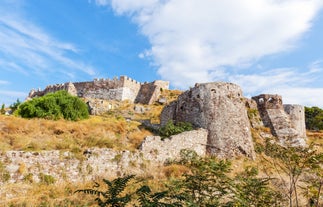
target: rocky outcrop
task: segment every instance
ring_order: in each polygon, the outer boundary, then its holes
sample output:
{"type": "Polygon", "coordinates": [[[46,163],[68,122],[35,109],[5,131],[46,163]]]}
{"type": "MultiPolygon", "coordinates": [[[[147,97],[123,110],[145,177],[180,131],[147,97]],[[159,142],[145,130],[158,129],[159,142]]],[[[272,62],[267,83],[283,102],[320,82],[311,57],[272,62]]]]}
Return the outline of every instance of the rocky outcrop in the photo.
{"type": "Polygon", "coordinates": [[[297,105],[283,105],[282,98],[280,95],[262,94],[251,98],[257,102],[258,109],[262,119],[264,126],[269,127],[273,135],[278,138],[279,142],[283,145],[296,146],[306,146],[306,135],[305,122],[304,107],[297,105]]]}
{"type": "Polygon", "coordinates": [[[209,154],[215,155],[223,158],[234,157],[242,155],[252,158],[256,157],[255,156],[250,129],[250,125],[241,88],[237,85],[230,83],[216,82],[212,83],[196,84],[195,87],[185,92],[178,97],[178,100],[165,107],[161,115],[161,123],[162,125],[166,124],[168,120],[172,120],[176,122],[191,122],[194,126],[204,128],[208,130],[207,150],[209,154]]]}

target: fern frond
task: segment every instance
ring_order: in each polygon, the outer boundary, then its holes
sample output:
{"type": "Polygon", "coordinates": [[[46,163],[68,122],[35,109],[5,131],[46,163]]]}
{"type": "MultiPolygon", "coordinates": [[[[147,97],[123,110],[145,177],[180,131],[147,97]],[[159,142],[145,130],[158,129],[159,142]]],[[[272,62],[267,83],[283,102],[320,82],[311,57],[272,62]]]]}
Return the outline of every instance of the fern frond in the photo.
{"type": "Polygon", "coordinates": [[[80,189],[82,190],[77,190],[73,193],[81,193],[79,192],[92,195],[96,195],[98,196],[103,195],[103,197],[105,193],[104,192],[92,189],[80,189]]]}
{"type": "Polygon", "coordinates": [[[104,182],[108,183],[109,187],[108,192],[109,190],[109,196],[110,194],[112,198],[115,197],[116,197],[121,193],[122,193],[127,186],[128,182],[136,176],[134,175],[128,175],[128,176],[117,178],[110,182],[111,181],[106,182],[106,181],[104,182]]]}

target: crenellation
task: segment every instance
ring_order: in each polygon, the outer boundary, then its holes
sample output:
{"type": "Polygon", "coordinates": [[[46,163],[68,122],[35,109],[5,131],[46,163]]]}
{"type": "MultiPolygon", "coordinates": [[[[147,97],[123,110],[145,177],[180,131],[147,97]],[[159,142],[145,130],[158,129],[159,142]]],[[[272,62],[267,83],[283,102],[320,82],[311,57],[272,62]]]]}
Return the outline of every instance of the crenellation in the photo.
{"type": "Polygon", "coordinates": [[[45,95],[47,93],[55,92],[61,90],[66,90],[71,94],[82,98],[89,99],[115,100],[119,101],[128,100],[132,102],[146,104],[151,104],[159,98],[161,88],[165,89],[169,89],[169,82],[159,80],[149,83],[146,82],[144,83],[139,82],[129,77],[125,76],[118,77],[114,77],[113,79],[105,78],[96,78],[92,81],[84,82],[70,82],[61,84],[49,85],[43,90],[35,91],[31,90],[27,99],[31,99],[31,98],[45,95]]]}

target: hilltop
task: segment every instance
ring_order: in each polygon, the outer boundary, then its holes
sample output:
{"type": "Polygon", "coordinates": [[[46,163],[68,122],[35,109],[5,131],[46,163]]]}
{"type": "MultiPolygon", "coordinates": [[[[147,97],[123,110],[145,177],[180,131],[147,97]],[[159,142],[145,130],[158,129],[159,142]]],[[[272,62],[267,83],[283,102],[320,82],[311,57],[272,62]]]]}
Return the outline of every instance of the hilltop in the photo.
{"type": "MultiPolygon", "coordinates": [[[[44,198],[49,203],[59,203],[58,198],[80,204],[76,196],[70,192],[82,186],[90,186],[90,180],[104,178],[112,178],[129,174],[136,174],[153,183],[159,189],[160,183],[168,180],[182,178],[183,174],[191,171],[184,165],[173,163],[179,158],[183,150],[194,150],[199,156],[212,155],[231,160],[233,169],[232,176],[240,173],[248,166],[254,166],[258,168],[262,176],[268,175],[276,176],[274,170],[264,163],[264,157],[268,160],[274,159],[264,154],[267,139],[274,140],[283,145],[291,144],[303,147],[314,141],[316,150],[322,152],[323,132],[305,131],[304,109],[297,105],[282,105],[282,96],[265,94],[248,99],[242,96],[242,92],[239,86],[229,83],[207,83],[198,85],[184,92],[158,88],[159,94],[152,103],[146,104],[136,102],[137,98],[124,100],[102,99],[102,92],[83,93],[82,99],[87,102],[95,113],[89,119],[76,122],[62,120],[54,121],[39,119],[28,120],[12,116],[0,116],[0,147],[1,151],[0,164],[1,183],[5,186],[0,190],[1,196],[5,198],[4,204],[30,202],[38,206],[44,198]],[[175,123],[186,122],[192,123],[195,129],[180,134],[162,138],[158,134],[158,128],[167,126],[170,120],[175,123]],[[62,187],[70,191],[64,192],[57,190],[62,187]],[[55,196],[51,196],[49,192],[55,192],[55,196]],[[99,105],[90,105],[90,101],[99,105]],[[93,94],[100,95],[93,98],[93,94]]],[[[105,89],[111,92],[117,88],[105,89]]],[[[120,91],[128,91],[124,86],[120,91]]],[[[94,82],[111,83],[109,81],[94,82]]]]}

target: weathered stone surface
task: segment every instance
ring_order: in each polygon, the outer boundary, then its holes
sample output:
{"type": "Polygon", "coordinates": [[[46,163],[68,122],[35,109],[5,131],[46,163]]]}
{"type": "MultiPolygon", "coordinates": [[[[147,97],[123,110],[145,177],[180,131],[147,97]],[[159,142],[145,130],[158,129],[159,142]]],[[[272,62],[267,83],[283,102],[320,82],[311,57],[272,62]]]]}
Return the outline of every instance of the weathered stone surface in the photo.
{"type": "Polygon", "coordinates": [[[99,115],[104,113],[110,110],[114,109],[118,107],[118,104],[115,102],[107,100],[99,99],[86,99],[86,104],[87,104],[91,115],[99,115]]]}
{"type": "Polygon", "coordinates": [[[242,155],[254,158],[255,156],[250,129],[250,124],[248,118],[244,100],[241,89],[238,85],[230,83],[215,82],[215,83],[196,84],[196,86],[180,95],[177,101],[172,103],[163,110],[161,117],[161,124],[164,125],[168,120],[172,119],[176,122],[184,121],[192,123],[194,126],[204,128],[208,130],[208,142],[207,149],[209,153],[221,157],[234,157],[242,155]]]}
{"type": "Polygon", "coordinates": [[[305,116],[305,111],[304,106],[298,105],[284,104],[283,107],[284,107],[284,111],[288,114],[291,121],[291,127],[295,129],[298,132],[299,136],[305,138],[306,136],[305,116]]]}
{"type": "Polygon", "coordinates": [[[185,149],[189,149],[194,151],[201,156],[205,156],[206,152],[206,148],[208,133],[207,129],[201,129],[190,131],[184,132],[180,134],[171,136],[170,138],[166,138],[162,140],[160,136],[147,136],[141,145],[140,149],[143,154],[144,158],[148,160],[154,160],[162,163],[168,160],[173,160],[179,157],[181,150],[185,149]]]}
{"type": "Polygon", "coordinates": [[[89,99],[112,100],[121,101],[128,100],[132,102],[144,104],[151,104],[156,101],[157,101],[159,97],[162,90],[169,88],[169,82],[165,81],[158,80],[148,83],[141,83],[134,80],[128,77],[121,75],[119,79],[115,78],[111,80],[109,79],[94,79],[93,81],[85,82],[66,83],[62,84],[51,85],[47,86],[44,90],[31,90],[27,99],[44,95],[51,92],[55,92],[61,90],[66,90],[71,94],[82,98],[89,99]]]}
{"type": "Polygon", "coordinates": [[[256,101],[252,99],[245,98],[245,105],[247,109],[247,112],[248,116],[251,126],[251,127],[256,129],[259,128],[264,127],[263,123],[258,110],[256,101]]]}
{"type": "Polygon", "coordinates": [[[260,114],[263,122],[265,126],[270,128],[273,135],[277,137],[279,141],[282,145],[301,146],[305,146],[306,144],[305,122],[304,109],[300,106],[287,105],[286,107],[283,106],[282,101],[282,97],[278,95],[264,94],[260,94],[262,95],[252,97],[257,103],[260,114]]]}
{"type": "MultiPolygon", "coordinates": [[[[120,176],[126,174],[135,174],[139,175],[151,173],[151,166],[162,166],[164,162],[178,158],[182,149],[186,149],[196,151],[199,155],[204,156],[206,150],[205,146],[207,142],[207,130],[203,129],[199,129],[182,133],[163,140],[158,136],[147,137],[142,144],[140,149],[132,152],[128,151],[118,151],[111,149],[103,149],[95,148],[87,149],[83,154],[82,159],[77,159],[73,153],[67,152],[61,152],[57,150],[37,152],[9,151],[0,153],[0,161],[4,166],[6,171],[10,174],[10,178],[8,182],[13,183],[22,182],[27,175],[32,174],[33,181],[40,182],[40,174],[50,175],[57,181],[81,182],[85,180],[89,181],[101,176],[105,178],[120,176]]],[[[0,180],[0,184],[4,181],[0,180]]]]}

